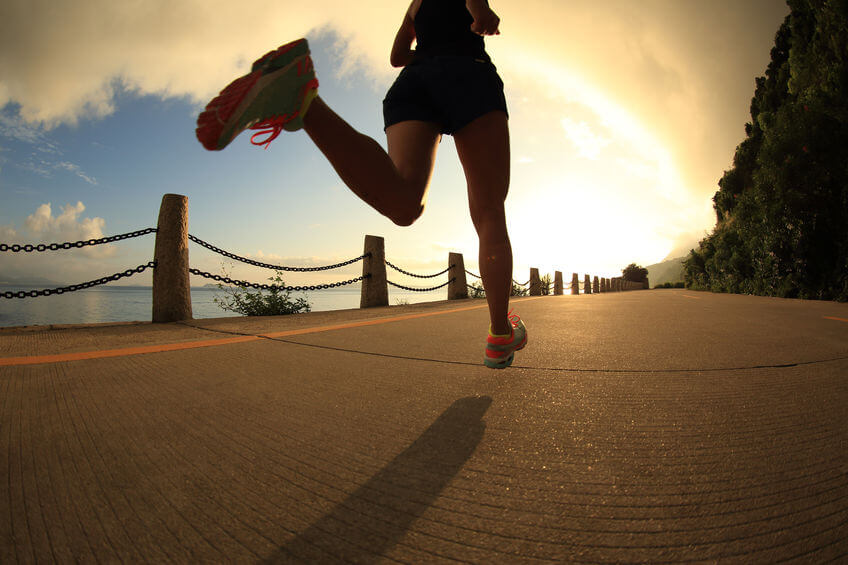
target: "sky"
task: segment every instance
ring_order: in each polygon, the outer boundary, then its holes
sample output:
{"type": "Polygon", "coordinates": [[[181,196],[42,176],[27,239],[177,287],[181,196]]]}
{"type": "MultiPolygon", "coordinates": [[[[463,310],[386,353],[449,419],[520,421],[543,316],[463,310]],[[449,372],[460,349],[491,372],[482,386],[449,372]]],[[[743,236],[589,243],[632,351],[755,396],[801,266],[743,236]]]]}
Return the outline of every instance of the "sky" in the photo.
{"type": "MultiPolygon", "coordinates": [[[[412,227],[399,228],[357,199],[343,184],[303,131],[281,135],[267,150],[252,146],[244,133],[222,152],[206,152],[193,135],[198,114],[213,96],[268,50],[299,37],[308,37],[323,99],[352,125],[384,146],[381,100],[399,71],[388,64],[392,41],[408,4],[398,0],[323,0],[318,2],[191,0],[3,0],[0,17],[0,243],[60,242],[103,237],[155,226],[162,196],[168,192],[189,196],[189,233],[229,251],[265,262],[297,266],[325,265],[361,255],[365,234],[384,236],[387,260],[407,270],[428,274],[444,269],[449,251],[463,253],[467,269],[477,272],[477,242],[468,211],[464,177],[450,136],[440,142],[426,213],[412,227]]],[[[645,266],[684,254],[716,224],[711,199],[744,134],[756,77],[764,73],[777,29],[789,11],[783,0],[490,0],[501,19],[500,33],[485,42],[503,80],[510,114],[511,182],[506,211],[514,256],[514,279],[525,282],[531,269],[612,277],[632,262],[645,266]]],[[[63,252],[0,254],[0,281],[83,282],[149,262],[153,255],[154,235],[107,245],[63,252]]],[[[191,267],[262,283],[272,272],[230,262],[191,243],[191,267]]],[[[323,273],[287,274],[286,284],[330,283],[362,274],[360,265],[323,273]]],[[[150,284],[150,271],[120,283],[150,284]]]]}

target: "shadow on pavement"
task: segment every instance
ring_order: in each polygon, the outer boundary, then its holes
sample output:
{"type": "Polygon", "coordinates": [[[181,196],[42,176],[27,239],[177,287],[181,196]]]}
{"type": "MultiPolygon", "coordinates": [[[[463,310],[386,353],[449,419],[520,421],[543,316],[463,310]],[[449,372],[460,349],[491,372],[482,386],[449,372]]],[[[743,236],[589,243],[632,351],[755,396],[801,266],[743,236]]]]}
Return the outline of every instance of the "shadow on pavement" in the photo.
{"type": "Polygon", "coordinates": [[[482,418],[493,401],[489,396],[463,398],[456,401],[406,449],[333,509],[269,558],[266,563],[311,562],[372,562],[396,545],[414,522],[434,501],[472,455],[482,438],[486,427],[482,418]]]}

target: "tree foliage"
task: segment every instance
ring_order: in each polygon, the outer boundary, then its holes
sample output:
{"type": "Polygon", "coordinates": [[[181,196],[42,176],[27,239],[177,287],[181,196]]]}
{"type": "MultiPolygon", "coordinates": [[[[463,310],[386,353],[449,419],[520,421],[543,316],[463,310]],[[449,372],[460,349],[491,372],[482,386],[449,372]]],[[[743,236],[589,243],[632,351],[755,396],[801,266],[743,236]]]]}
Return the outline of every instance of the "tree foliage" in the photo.
{"type": "Polygon", "coordinates": [[[291,291],[285,290],[285,283],[282,277],[283,271],[276,271],[275,276],[268,279],[272,284],[268,291],[258,290],[254,292],[244,286],[230,287],[219,284],[218,288],[225,293],[224,297],[215,297],[212,301],[225,310],[235,312],[245,316],[270,316],[294,314],[311,311],[311,306],[305,298],[291,299],[291,291]]]}
{"type": "Polygon", "coordinates": [[[623,278],[628,281],[644,283],[648,277],[648,269],[635,264],[636,263],[632,263],[622,270],[623,278]]]}
{"type": "Polygon", "coordinates": [[[750,110],[752,120],[745,125],[746,137],[737,148],[731,168],[724,173],[713,200],[718,224],[685,261],[686,286],[716,291],[805,298],[848,300],[848,120],[848,0],[788,0],[791,11],[777,33],[766,75],[758,78],[750,110]]]}

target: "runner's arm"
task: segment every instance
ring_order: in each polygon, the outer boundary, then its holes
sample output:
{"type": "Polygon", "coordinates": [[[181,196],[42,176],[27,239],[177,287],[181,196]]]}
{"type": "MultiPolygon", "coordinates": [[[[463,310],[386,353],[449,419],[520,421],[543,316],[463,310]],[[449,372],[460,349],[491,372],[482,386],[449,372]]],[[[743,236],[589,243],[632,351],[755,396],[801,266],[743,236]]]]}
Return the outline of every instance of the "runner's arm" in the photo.
{"type": "Polygon", "coordinates": [[[390,62],[393,67],[404,67],[412,61],[415,51],[411,48],[415,37],[414,21],[411,12],[415,3],[414,1],[409,10],[404,15],[403,21],[395,37],[390,56],[390,62]]]}
{"type": "Polygon", "coordinates": [[[499,27],[500,19],[490,7],[487,0],[466,0],[466,8],[475,20],[471,26],[471,30],[480,35],[495,35],[500,34],[499,27]]]}

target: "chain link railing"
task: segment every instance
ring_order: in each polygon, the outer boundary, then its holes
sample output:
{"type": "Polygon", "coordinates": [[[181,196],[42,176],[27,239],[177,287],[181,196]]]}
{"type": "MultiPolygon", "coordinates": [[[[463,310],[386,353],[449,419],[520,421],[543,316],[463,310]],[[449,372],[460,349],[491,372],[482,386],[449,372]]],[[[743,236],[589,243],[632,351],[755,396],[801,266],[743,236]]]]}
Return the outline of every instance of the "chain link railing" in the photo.
{"type": "Polygon", "coordinates": [[[193,268],[189,268],[189,273],[208,279],[234,286],[251,288],[261,290],[281,290],[299,292],[322,290],[341,287],[361,281],[365,278],[371,277],[369,274],[345,281],[333,283],[304,286],[287,286],[273,285],[258,283],[253,283],[241,280],[234,279],[224,276],[216,275],[193,268]]]}
{"type": "Polygon", "coordinates": [[[451,265],[447,268],[440,272],[434,274],[428,275],[420,275],[409,272],[398,267],[387,260],[385,262],[387,266],[388,266],[403,274],[411,277],[424,279],[437,277],[446,273],[456,265],[451,265]]]}
{"type": "Polygon", "coordinates": [[[15,244],[9,245],[4,243],[0,243],[0,252],[38,252],[62,250],[68,250],[74,248],[79,248],[98,245],[137,237],[157,232],[156,228],[145,229],[118,235],[96,239],[82,240],[74,242],[55,243],[45,244],[15,244]]]}
{"type": "MultiPolygon", "coordinates": [[[[108,237],[70,242],[43,244],[10,244],[0,243],[0,252],[26,253],[65,250],[99,245],[133,238],[157,232],[157,228],[144,229],[108,237]]],[[[61,287],[26,291],[8,291],[0,292],[0,298],[10,299],[15,298],[30,298],[62,294],[90,288],[135,275],[144,271],[149,268],[155,268],[155,262],[150,262],[130,269],[97,279],[81,283],[61,287]]]]}
{"type": "Polygon", "coordinates": [[[369,254],[365,254],[337,264],[319,267],[293,267],[277,265],[261,262],[237,255],[219,248],[200,239],[195,236],[188,234],[189,239],[205,248],[228,258],[233,259],[251,265],[274,270],[293,272],[312,272],[330,270],[353,264],[369,256],[369,254]]]}
{"type": "Polygon", "coordinates": [[[448,281],[440,285],[434,287],[428,288],[420,288],[408,287],[395,283],[391,281],[387,280],[387,284],[400,289],[413,292],[428,292],[440,289],[448,285],[457,279],[453,278],[448,281]]]}
{"type": "Polygon", "coordinates": [[[147,268],[155,268],[155,262],[151,261],[146,264],[140,265],[134,269],[130,269],[94,280],[68,286],[49,289],[22,291],[7,291],[0,293],[0,297],[8,299],[15,298],[29,298],[62,294],[67,292],[71,292],[85,289],[104,284],[144,272],[147,268]]]}

